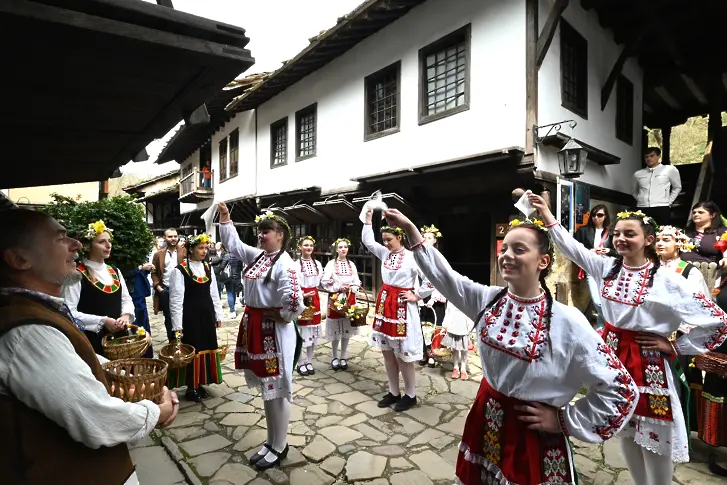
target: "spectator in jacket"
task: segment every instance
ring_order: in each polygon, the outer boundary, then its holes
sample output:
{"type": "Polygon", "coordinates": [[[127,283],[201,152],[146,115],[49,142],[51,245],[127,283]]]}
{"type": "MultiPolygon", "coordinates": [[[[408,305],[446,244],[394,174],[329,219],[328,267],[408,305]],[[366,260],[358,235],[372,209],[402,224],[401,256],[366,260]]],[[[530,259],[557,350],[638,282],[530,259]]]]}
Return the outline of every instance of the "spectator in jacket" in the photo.
{"type": "MultiPolygon", "coordinates": [[[[236,319],[235,302],[237,295],[242,293],[242,287],[243,289],[241,278],[243,267],[242,261],[233,254],[228,252],[229,258],[229,270],[230,276],[225,285],[228,301],[231,319],[236,319]]],[[[244,300],[242,294],[239,302],[244,305],[244,300]]]]}
{"type": "Polygon", "coordinates": [[[632,194],[636,202],[637,208],[655,219],[659,225],[668,225],[670,221],[671,206],[679,195],[682,187],[679,171],[675,166],[661,164],[661,150],[657,147],[648,147],[645,153],[645,159],[647,167],[634,173],[632,185],[632,194]]]}
{"type": "MultiPolygon", "coordinates": [[[[610,215],[606,206],[601,204],[596,206],[591,209],[587,225],[580,228],[573,237],[594,253],[606,256],[618,256],[613,247],[613,237],[610,231],[610,215]]],[[[595,279],[580,269],[579,274],[579,279],[587,279],[592,304],[597,314],[596,329],[603,328],[605,322],[602,313],[600,296],[595,279]]]]}
{"type": "MultiPolygon", "coordinates": [[[[216,278],[219,295],[222,296],[222,291],[229,278],[229,270],[227,270],[229,263],[230,255],[224,249],[221,243],[217,243],[215,251],[215,255],[211,256],[209,261],[216,278]]],[[[234,308],[234,302],[231,308],[234,308]]]]}

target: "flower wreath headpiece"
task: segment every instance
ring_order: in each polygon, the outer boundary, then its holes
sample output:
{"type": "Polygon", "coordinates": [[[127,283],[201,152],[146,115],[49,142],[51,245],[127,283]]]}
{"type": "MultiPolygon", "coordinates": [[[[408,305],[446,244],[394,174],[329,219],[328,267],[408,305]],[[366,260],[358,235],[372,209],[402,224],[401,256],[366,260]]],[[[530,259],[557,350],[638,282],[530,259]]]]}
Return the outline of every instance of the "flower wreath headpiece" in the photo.
{"type": "Polygon", "coordinates": [[[297,243],[297,247],[301,247],[302,243],[307,240],[308,240],[312,241],[315,246],[316,242],[316,240],[311,236],[307,235],[298,239],[297,243]]]}
{"type": "Polygon", "coordinates": [[[690,239],[687,235],[683,233],[681,229],[670,225],[661,226],[657,232],[657,236],[662,235],[670,235],[675,239],[677,248],[681,252],[688,252],[695,248],[695,245],[691,243],[690,239]]]}
{"type": "Polygon", "coordinates": [[[273,220],[282,225],[286,230],[289,236],[292,236],[293,234],[290,227],[286,221],[281,217],[275,214],[271,211],[267,211],[262,214],[255,217],[255,222],[259,223],[264,220],[269,219],[273,220]]]}
{"type": "Polygon", "coordinates": [[[420,230],[422,234],[430,233],[434,235],[434,237],[438,239],[443,237],[440,231],[436,226],[432,225],[428,226],[424,225],[420,230]]]}
{"type": "Polygon", "coordinates": [[[195,246],[202,243],[207,243],[211,242],[211,238],[207,234],[203,233],[195,236],[190,236],[187,241],[190,246],[195,246]]]}
{"type": "Polygon", "coordinates": [[[517,227],[521,225],[528,224],[533,226],[540,231],[546,234],[548,233],[548,229],[547,229],[542,221],[538,219],[531,219],[527,218],[523,220],[515,219],[509,222],[509,227],[513,228],[517,227]]]}
{"type": "Polygon", "coordinates": [[[399,227],[386,226],[382,226],[380,230],[383,234],[383,232],[388,232],[403,237],[405,234],[403,229],[399,227]]]}
{"type": "Polygon", "coordinates": [[[345,242],[349,247],[353,245],[352,244],[350,240],[346,238],[337,238],[332,244],[332,246],[335,250],[340,242],[345,242]]]}
{"type": "Polygon", "coordinates": [[[99,220],[89,224],[85,237],[90,240],[92,240],[97,236],[105,232],[106,232],[112,237],[113,230],[106,226],[103,220],[99,220]]]}
{"type": "Polygon", "coordinates": [[[652,227],[659,228],[655,220],[638,209],[637,211],[624,211],[617,213],[617,220],[630,219],[636,218],[641,219],[644,224],[654,226],[652,227]]]}

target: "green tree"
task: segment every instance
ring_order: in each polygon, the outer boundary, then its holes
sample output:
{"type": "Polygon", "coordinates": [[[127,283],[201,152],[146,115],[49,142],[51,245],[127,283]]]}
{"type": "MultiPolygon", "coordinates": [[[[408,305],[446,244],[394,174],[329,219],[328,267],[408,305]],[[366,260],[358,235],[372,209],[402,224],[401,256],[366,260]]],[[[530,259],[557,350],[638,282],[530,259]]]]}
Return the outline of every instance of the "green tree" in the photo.
{"type": "Polygon", "coordinates": [[[83,237],[88,229],[88,225],[99,220],[103,220],[107,226],[113,230],[112,237],[113,248],[107,263],[120,269],[122,273],[126,274],[145,262],[152,247],[153,241],[153,235],[149,230],[145,217],[143,206],[136,203],[134,198],[129,196],[112,197],[93,202],[85,202],[79,203],[69,198],[53,193],[53,202],[43,210],[65,226],[69,234],[85,243],[87,241],[83,237]]]}

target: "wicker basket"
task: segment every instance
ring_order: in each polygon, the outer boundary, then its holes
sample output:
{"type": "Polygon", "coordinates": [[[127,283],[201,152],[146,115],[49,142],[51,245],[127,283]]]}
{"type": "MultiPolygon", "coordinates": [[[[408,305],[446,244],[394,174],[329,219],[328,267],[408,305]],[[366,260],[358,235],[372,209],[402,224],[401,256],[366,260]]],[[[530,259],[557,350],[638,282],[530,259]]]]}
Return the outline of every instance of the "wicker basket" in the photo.
{"type": "Polygon", "coordinates": [[[108,362],[102,365],[109,388],[109,394],[128,402],[138,402],[142,400],[150,400],[158,404],[162,401],[163,389],[166,384],[168,366],[166,362],[156,359],[134,358],[136,359],[123,359],[108,362]]]}
{"type": "Polygon", "coordinates": [[[305,297],[304,299],[305,309],[298,318],[298,320],[306,321],[310,321],[314,319],[317,309],[313,305],[312,301],[312,297],[305,297]]]}
{"type": "Polygon", "coordinates": [[[366,310],[359,313],[358,312],[352,317],[350,317],[350,323],[352,327],[361,327],[367,325],[367,316],[369,312],[370,308],[370,301],[368,297],[368,293],[364,290],[364,294],[366,305],[366,310]]]}
{"type": "Polygon", "coordinates": [[[187,344],[170,343],[161,348],[159,355],[159,359],[166,363],[171,369],[178,369],[187,366],[194,359],[196,351],[194,347],[187,344]]]}
{"type": "Polygon", "coordinates": [[[229,343],[229,332],[230,331],[226,332],[227,336],[226,340],[226,344],[218,347],[217,352],[218,352],[220,361],[222,361],[226,359],[228,353],[229,343]]]}
{"type": "Polygon", "coordinates": [[[694,359],[694,363],[697,368],[703,371],[714,374],[724,379],[727,379],[727,355],[710,351],[709,353],[697,355],[694,359]]]}
{"type": "Polygon", "coordinates": [[[129,359],[140,357],[145,353],[151,343],[151,336],[147,331],[143,337],[136,334],[140,328],[135,325],[131,325],[128,327],[134,331],[134,335],[119,337],[115,338],[111,335],[104,336],[102,340],[103,352],[106,358],[110,360],[129,359]]]}

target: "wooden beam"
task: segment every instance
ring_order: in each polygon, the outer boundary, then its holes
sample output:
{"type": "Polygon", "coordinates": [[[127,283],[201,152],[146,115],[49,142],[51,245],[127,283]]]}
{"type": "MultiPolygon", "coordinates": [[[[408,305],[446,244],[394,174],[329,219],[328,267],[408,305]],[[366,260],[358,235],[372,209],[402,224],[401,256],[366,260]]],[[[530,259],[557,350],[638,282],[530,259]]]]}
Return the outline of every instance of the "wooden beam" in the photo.
{"type": "Polygon", "coordinates": [[[674,7],[675,2],[671,1],[660,7],[653,8],[650,2],[635,1],[634,3],[637,10],[645,17],[651,19],[650,25],[657,25],[660,27],[652,30],[653,33],[667,52],[672,62],[680,67],[686,65],[685,57],[678,48],[674,40],[674,36],[671,32],[670,23],[668,23],[662,14],[663,11],[674,7]]]}
{"type": "Polygon", "coordinates": [[[628,58],[634,55],[635,52],[644,37],[645,30],[642,30],[629,44],[625,45],[621,53],[614,64],[604,85],[601,92],[601,109],[604,110],[610,98],[610,96],[628,58]]]}
{"type": "Polygon", "coordinates": [[[689,89],[693,96],[703,105],[707,105],[708,103],[707,97],[701,89],[691,77],[685,74],[681,74],[681,78],[689,89]]]}
{"type": "Polygon", "coordinates": [[[542,64],[552,42],[556,30],[563,13],[569,4],[569,0],[556,0],[550,12],[542,31],[539,36],[537,42],[537,49],[536,66],[539,70],[542,64]]]}
{"type": "Polygon", "coordinates": [[[671,163],[670,155],[671,141],[671,137],[672,127],[664,127],[662,130],[662,150],[661,163],[665,165],[670,165],[671,163]]]}
{"type": "Polygon", "coordinates": [[[534,153],[535,143],[535,137],[533,131],[533,127],[537,125],[538,119],[537,113],[538,109],[538,72],[536,64],[538,33],[538,0],[526,0],[526,129],[525,154],[534,153]]]}
{"type": "Polygon", "coordinates": [[[173,0],[156,0],[157,5],[158,5],[174,9],[174,7],[172,1],[173,0]]]}
{"type": "Polygon", "coordinates": [[[656,94],[660,96],[662,100],[674,110],[681,110],[681,105],[673,97],[664,86],[659,86],[654,89],[656,94]]]}

